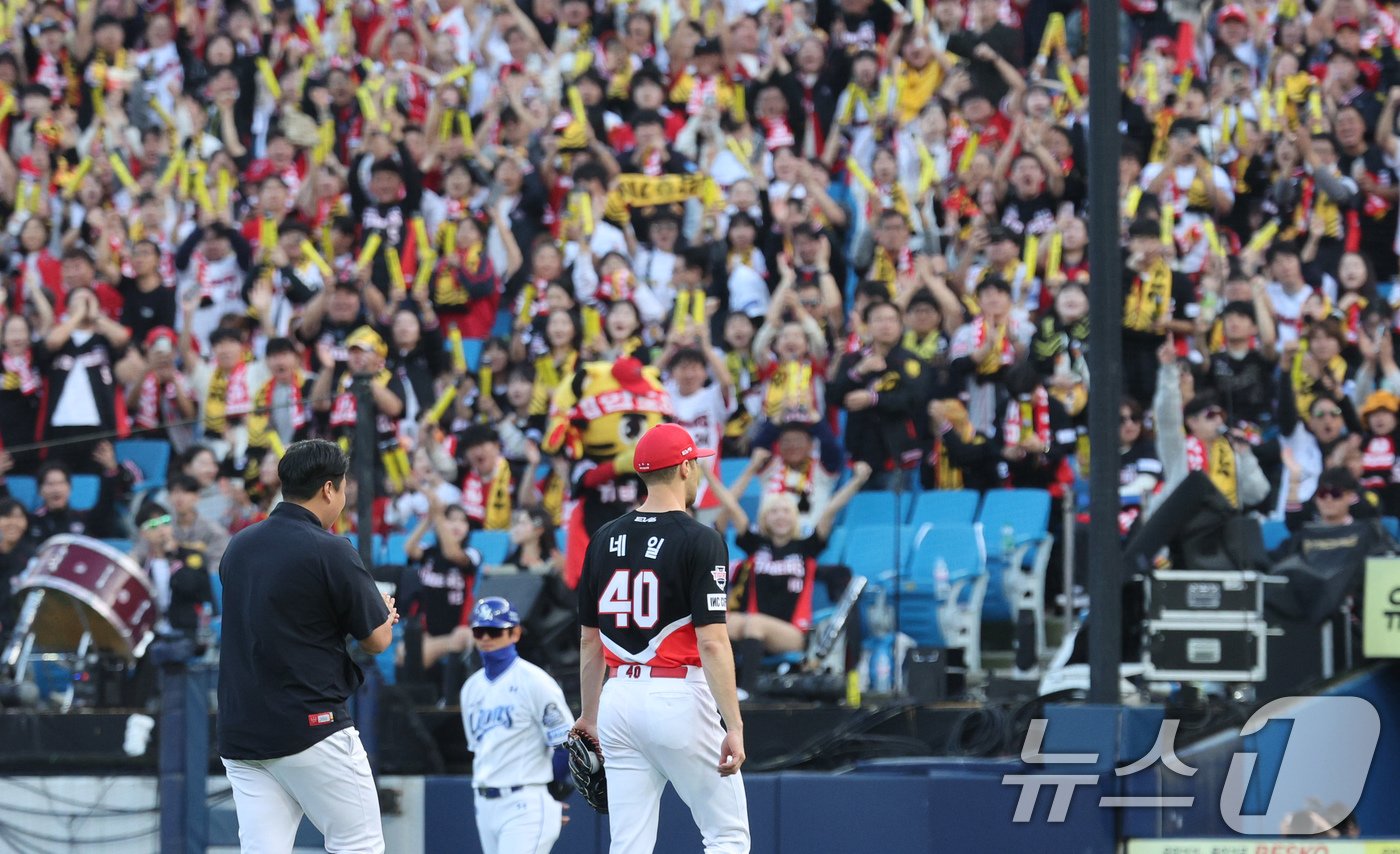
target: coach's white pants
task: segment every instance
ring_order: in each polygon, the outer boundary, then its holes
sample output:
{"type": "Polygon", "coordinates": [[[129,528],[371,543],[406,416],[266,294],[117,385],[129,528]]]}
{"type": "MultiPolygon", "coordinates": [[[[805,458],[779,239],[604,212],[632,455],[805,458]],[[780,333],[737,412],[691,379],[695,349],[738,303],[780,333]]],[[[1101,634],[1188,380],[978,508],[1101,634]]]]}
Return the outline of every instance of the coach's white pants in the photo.
{"type": "Polygon", "coordinates": [[[377,794],[367,757],[356,729],[352,727],[335,733],[307,749],[293,755],[267,760],[222,760],[233,789],[242,853],[247,854],[284,854],[291,851],[303,812],[324,836],[326,850],[335,854],[381,854],[385,851],[377,794]]]}
{"type": "Polygon", "coordinates": [[[519,791],[491,799],[486,798],[479,793],[475,795],[476,821],[483,854],[548,854],[561,832],[562,804],[549,795],[545,785],[527,785],[519,791]]]}
{"type": "Polygon", "coordinates": [[[661,795],[668,779],[688,807],[702,835],[705,854],[748,854],[750,843],[745,792],[740,774],[721,778],[718,768],[724,733],[716,703],[700,668],[692,668],[688,678],[609,678],[604,686],[600,703],[598,729],[607,777],[611,854],[652,854],[655,846],[661,795]]]}

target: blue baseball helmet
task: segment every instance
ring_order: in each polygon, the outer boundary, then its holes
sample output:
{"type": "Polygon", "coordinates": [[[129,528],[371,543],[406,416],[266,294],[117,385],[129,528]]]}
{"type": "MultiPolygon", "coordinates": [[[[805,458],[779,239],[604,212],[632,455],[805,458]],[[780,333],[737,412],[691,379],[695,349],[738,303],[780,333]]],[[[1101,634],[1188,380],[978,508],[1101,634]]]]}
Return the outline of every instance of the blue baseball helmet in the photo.
{"type": "Polygon", "coordinates": [[[478,600],[473,607],[470,620],[471,627],[510,628],[520,625],[520,618],[518,613],[505,597],[491,596],[478,600]]]}

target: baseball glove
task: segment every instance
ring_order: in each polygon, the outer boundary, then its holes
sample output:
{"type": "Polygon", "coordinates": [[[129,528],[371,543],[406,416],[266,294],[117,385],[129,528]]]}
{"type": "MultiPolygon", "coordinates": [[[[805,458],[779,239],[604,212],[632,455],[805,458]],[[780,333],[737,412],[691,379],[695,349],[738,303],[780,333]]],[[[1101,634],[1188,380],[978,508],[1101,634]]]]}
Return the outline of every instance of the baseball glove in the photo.
{"type": "Polygon", "coordinates": [[[604,814],[608,813],[607,794],[607,786],[602,751],[596,739],[579,729],[575,728],[570,731],[568,739],[565,744],[569,755],[569,768],[576,786],[588,804],[598,812],[604,814]]]}

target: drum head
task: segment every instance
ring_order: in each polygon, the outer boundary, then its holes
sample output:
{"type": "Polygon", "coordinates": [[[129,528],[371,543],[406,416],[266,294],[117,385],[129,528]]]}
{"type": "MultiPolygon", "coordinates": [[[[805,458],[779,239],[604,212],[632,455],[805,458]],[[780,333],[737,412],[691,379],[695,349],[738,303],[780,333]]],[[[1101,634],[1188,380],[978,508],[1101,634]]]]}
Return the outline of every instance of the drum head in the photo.
{"type": "Polygon", "coordinates": [[[77,535],[58,535],[44,542],[30,566],[20,578],[17,591],[44,590],[44,596],[32,626],[36,649],[47,651],[76,651],[85,631],[90,633],[94,648],[135,659],[140,657],[153,637],[153,628],[159,613],[156,591],[148,576],[132,559],[97,539],[77,535]]]}

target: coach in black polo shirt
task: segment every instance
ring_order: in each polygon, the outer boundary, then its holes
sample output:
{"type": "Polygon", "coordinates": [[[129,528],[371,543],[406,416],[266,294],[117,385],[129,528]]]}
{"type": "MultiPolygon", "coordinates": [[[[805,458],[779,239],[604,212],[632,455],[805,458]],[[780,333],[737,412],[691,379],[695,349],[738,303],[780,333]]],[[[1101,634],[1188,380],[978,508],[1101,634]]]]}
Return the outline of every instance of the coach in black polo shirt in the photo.
{"type": "Polygon", "coordinates": [[[291,444],[278,467],[284,498],[268,518],[233,537],[221,561],[225,608],[218,692],[218,747],[234,792],[242,851],[290,851],[303,812],[324,835],[328,852],[384,852],[377,796],[366,755],[345,704],[364,677],[346,649],[347,634],[373,655],[388,648],[398,616],[392,598],[382,595],[348,541],[325,530],[344,510],[347,457],[335,444],[319,439],[291,444]]]}

